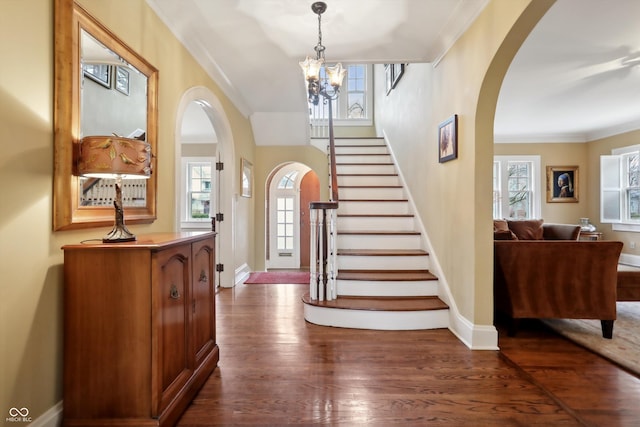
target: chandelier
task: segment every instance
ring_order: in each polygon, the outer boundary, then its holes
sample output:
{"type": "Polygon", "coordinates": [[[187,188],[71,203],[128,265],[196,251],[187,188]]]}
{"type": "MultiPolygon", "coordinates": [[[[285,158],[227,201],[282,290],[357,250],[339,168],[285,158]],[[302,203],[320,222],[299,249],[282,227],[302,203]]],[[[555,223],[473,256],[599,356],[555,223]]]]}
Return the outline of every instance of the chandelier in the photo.
{"type": "Polygon", "coordinates": [[[316,53],[315,59],[309,56],[306,57],[305,61],[299,63],[304,73],[308,92],[308,101],[314,105],[318,105],[320,95],[329,100],[335,100],[338,96],[346,71],[339,62],[334,66],[325,66],[325,48],[322,44],[321,16],[326,10],[327,5],[323,2],[316,2],[312,4],[311,9],[318,17],[318,43],[314,49],[316,53]],[[320,77],[320,71],[324,65],[332,91],[327,91],[326,83],[322,83],[320,77]]]}

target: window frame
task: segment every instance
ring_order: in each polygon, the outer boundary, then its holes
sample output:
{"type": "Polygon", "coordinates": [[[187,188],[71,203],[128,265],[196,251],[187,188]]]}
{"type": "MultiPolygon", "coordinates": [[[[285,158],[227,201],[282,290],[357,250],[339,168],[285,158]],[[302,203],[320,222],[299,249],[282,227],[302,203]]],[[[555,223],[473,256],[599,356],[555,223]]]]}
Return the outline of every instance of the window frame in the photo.
{"type": "Polygon", "coordinates": [[[531,175],[530,180],[532,189],[529,189],[531,206],[530,211],[530,219],[534,219],[541,218],[542,194],[540,159],[540,155],[522,155],[518,156],[504,155],[496,155],[493,159],[493,198],[492,207],[494,219],[500,219],[509,218],[508,213],[509,206],[508,197],[501,197],[505,194],[509,194],[508,183],[508,167],[509,163],[518,162],[526,162],[531,164],[531,175]],[[499,189],[498,198],[500,202],[499,216],[495,218],[496,194],[496,183],[499,189]],[[498,176],[496,179],[496,163],[498,163],[498,176]]]}
{"type": "Polygon", "coordinates": [[[633,190],[640,191],[640,185],[632,186],[628,185],[628,157],[635,155],[640,161],[640,145],[633,145],[610,150],[612,155],[600,155],[600,222],[610,224],[613,231],[640,232],[640,218],[632,220],[631,215],[629,191],[633,190]]]}
{"type": "Polygon", "coordinates": [[[216,176],[215,177],[216,168],[215,170],[216,157],[181,157],[181,166],[180,177],[181,181],[180,190],[180,227],[183,229],[211,229],[211,218],[215,216],[215,207],[214,192],[216,176]],[[211,168],[211,184],[209,202],[209,217],[197,219],[189,217],[191,207],[191,203],[189,181],[189,173],[191,164],[208,164],[211,168]]]}

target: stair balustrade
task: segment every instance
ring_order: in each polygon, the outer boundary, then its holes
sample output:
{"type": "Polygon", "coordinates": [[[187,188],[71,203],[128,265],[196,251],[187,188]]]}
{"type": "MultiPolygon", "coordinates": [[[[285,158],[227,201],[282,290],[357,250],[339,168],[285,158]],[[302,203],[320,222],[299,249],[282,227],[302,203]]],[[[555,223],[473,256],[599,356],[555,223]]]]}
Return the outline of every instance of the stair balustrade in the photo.
{"type": "Polygon", "coordinates": [[[330,180],[330,201],[315,201],[310,203],[310,289],[310,300],[329,301],[337,298],[337,248],[336,244],[337,236],[336,223],[337,211],[339,204],[338,188],[336,168],[335,144],[332,109],[332,100],[327,98],[328,108],[328,118],[320,117],[325,109],[312,106],[312,116],[316,118],[311,120],[312,134],[315,127],[321,134],[322,122],[328,123],[329,145],[329,152],[328,156],[330,180]]]}

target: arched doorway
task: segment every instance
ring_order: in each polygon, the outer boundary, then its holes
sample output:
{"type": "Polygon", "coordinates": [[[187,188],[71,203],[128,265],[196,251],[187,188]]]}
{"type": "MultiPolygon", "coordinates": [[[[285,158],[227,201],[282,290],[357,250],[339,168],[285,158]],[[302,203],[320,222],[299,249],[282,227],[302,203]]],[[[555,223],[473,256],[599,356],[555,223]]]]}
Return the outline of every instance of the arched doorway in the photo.
{"type": "Polygon", "coordinates": [[[266,224],[266,269],[309,269],[310,232],[309,215],[309,202],[319,199],[320,193],[319,180],[317,174],[306,165],[294,162],[281,165],[274,169],[267,179],[266,224]]]}
{"type": "MultiPolygon", "coordinates": [[[[182,171],[184,157],[206,157],[213,165],[211,169],[209,218],[218,214],[222,221],[216,221],[216,230],[218,234],[216,241],[216,263],[223,266],[216,283],[223,287],[233,287],[235,283],[235,255],[233,202],[236,189],[235,177],[234,144],[230,124],[219,99],[206,87],[194,87],[184,93],[178,107],[175,132],[176,138],[175,147],[176,171],[182,171]],[[204,146],[199,149],[191,147],[186,150],[196,150],[189,153],[199,155],[189,156],[187,152],[183,153],[182,137],[197,128],[206,130],[210,126],[210,131],[198,136],[188,135],[194,138],[205,138],[204,146]],[[215,167],[218,163],[223,165],[221,170],[215,167]]],[[[176,179],[176,199],[175,226],[178,230],[186,228],[182,222],[184,201],[192,199],[183,199],[186,190],[181,179],[176,179]]],[[[200,194],[200,198],[196,197],[197,202],[202,201],[207,197],[200,194]]],[[[211,222],[208,218],[207,222],[206,229],[211,229],[211,222]]],[[[205,203],[195,203],[203,207],[205,203]]],[[[205,187],[205,178],[201,189],[205,187]]]]}

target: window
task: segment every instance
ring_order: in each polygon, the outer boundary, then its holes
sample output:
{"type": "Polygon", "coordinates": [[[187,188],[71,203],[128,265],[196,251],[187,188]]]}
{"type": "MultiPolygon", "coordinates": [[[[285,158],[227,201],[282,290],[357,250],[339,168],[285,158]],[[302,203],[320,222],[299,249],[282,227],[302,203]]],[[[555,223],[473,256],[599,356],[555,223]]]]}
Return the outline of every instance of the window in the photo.
{"type": "Polygon", "coordinates": [[[280,189],[292,189],[295,187],[295,183],[298,172],[297,170],[290,172],[283,176],[279,183],[277,188],[280,189]]]}
{"type": "Polygon", "coordinates": [[[540,218],[540,192],[537,185],[540,175],[540,156],[495,156],[493,168],[493,218],[498,219],[504,218],[517,219],[540,218]]]}
{"type": "MultiPolygon", "coordinates": [[[[372,65],[356,64],[346,66],[347,74],[342,86],[340,95],[333,105],[333,116],[335,125],[371,125],[372,105],[370,95],[373,91],[371,75],[372,71],[372,65]]],[[[328,107],[321,96],[321,100],[318,106],[310,105],[310,118],[316,120],[328,119],[328,107]]],[[[323,82],[327,81],[324,67],[320,71],[320,77],[323,82]]]]}
{"type": "Polygon", "coordinates": [[[182,158],[182,187],[180,215],[181,221],[181,226],[187,228],[193,228],[202,227],[204,222],[209,226],[211,217],[213,216],[212,201],[213,171],[215,170],[214,166],[215,160],[212,158],[195,158],[182,158]]]}
{"type": "Polygon", "coordinates": [[[288,250],[290,251],[294,249],[294,239],[293,235],[294,229],[294,197],[278,197],[276,201],[277,213],[276,211],[277,219],[277,250],[288,250]]]}
{"type": "Polygon", "coordinates": [[[619,231],[640,231],[640,146],[636,145],[613,150],[611,156],[601,156],[601,223],[612,223],[612,229],[619,231]]]}

